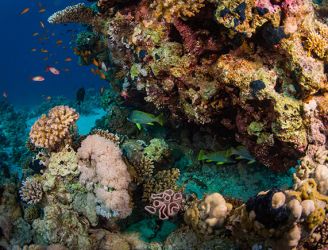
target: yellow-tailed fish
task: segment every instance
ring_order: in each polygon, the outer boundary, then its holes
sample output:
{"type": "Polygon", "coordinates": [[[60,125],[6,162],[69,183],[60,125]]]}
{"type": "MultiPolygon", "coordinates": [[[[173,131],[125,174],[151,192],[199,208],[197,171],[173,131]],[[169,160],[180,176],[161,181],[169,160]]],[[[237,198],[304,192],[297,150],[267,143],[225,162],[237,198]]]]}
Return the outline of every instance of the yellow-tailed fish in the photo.
{"type": "Polygon", "coordinates": [[[249,165],[253,163],[256,162],[255,158],[252,156],[246,148],[247,147],[241,146],[237,146],[239,147],[229,149],[229,152],[230,156],[235,156],[235,159],[240,160],[247,160],[249,165]]]}
{"type": "Polygon", "coordinates": [[[200,150],[199,154],[198,155],[198,159],[199,161],[214,162],[218,165],[221,165],[229,163],[234,163],[234,162],[230,157],[230,155],[228,151],[219,151],[207,153],[203,150],[200,150]]]}
{"type": "Polygon", "coordinates": [[[158,123],[159,125],[163,126],[164,122],[164,117],[162,113],[158,116],[144,112],[136,110],[134,111],[132,111],[128,118],[128,120],[134,123],[135,123],[139,130],[142,128],[142,125],[154,125],[154,123],[158,123]]]}

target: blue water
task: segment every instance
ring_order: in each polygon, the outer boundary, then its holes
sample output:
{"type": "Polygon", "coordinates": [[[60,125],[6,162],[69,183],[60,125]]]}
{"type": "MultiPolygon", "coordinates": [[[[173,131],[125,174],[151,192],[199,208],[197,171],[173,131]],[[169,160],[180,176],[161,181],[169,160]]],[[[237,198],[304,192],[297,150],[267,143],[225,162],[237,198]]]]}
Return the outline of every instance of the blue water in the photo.
{"type": "Polygon", "coordinates": [[[33,105],[38,104],[43,101],[46,97],[61,95],[68,97],[74,97],[77,89],[81,87],[90,88],[99,88],[107,85],[106,82],[93,75],[89,72],[88,68],[79,66],[77,57],[73,53],[70,42],[78,30],[83,29],[83,27],[72,25],[51,25],[47,23],[47,19],[52,13],[65,7],[69,4],[74,4],[82,1],[76,0],[67,1],[65,0],[40,1],[26,0],[12,0],[10,1],[1,1],[0,16],[1,37],[0,40],[1,56],[0,93],[2,98],[4,92],[6,93],[10,102],[15,105],[33,105]],[[45,71],[46,66],[53,66],[60,70],[61,74],[57,76],[45,71]],[[40,83],[31,81],[31,77],[41,75],[45,77],[45,81],[40,83]],[[20,12],[27,7],[31,10],[22,16],[20,12]],[[63,44],[59,47],[56,43],[57,40],[62,40],[63,44]],[[39,49],[46,49],[50,53],[41,53],[39,49]],[[46,8],[45,13],[39,13],[40,8],[46,8]],[[63,61],[70,56],[73,60],[70,62],[63,61]],[[39,32],[39,36],[32,36],[34,32],[39,32]],[[50,38],[39,42],[38,38],[50,38]],[[45,25],[44,30],[40,24],[41,20],[45,25]],[[33,48],[37,49],[37,52],[31,52],[33,48]],[[47,61],[44,60],[45,56],[49,58],[47,61]],[[66,73],[65,69],[70,69],[66,73]]]}

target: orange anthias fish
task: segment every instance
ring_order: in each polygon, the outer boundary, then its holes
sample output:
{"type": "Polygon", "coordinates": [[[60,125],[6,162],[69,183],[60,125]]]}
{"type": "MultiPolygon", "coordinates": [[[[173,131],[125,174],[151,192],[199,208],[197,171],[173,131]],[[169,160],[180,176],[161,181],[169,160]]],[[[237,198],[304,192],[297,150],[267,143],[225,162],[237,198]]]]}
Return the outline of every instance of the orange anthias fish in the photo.
{"type": "Polygon", "coordinates": [[[93,59],[92,63],[97,67],[99,67],[99,62],[95,59],[93,59]]]}
{"type": "Polygon", "coordinates": [[[67,62],[71,62],[72,60],[72,58],[68,57],[64,60],[67,62]]]}
{"type": "Polygon", "coordinates": [[[36,52],[38,50],[36,48],[32,48],[31,50],[32,52],[36,52]]]}
{"type": "Polygon", "coordinates": [[[45,80],[46,79],[42,76],[34,76],[36,77],[32,77],[32,81],[41,82],[45,80]]]}
{"type": "Polygon", "coordinates": [[[61,40],[57,40],[56,43],[58,45],[60,45],[64,42],[61,40]]]}
{"type": "Polygon", "coordinates": [[[43,53],[48,53],[49,51],[45,49],[44,49],[39,50],[43,53]]]}
{"type": "Polygon", "coordinates": [[[60,73],[60,71],[54,67],[48,66],[46,69],[46,71],[50,71],[51,73],[55,75],[59,75],[60,73]]]}
{"type": "Polygon", "coordinates": [[[29,12],[30,8],[26,8],[24,9],[20,12],[20,16],[21,15],[25,14],[29,12]]]}
{"type": "Polygon", "coordinates": [[[47,10],[43,8],[39,10],[39,13],[43,13],[47,10]]]}
{"type": "Polygon", "coordinates": [[[99,75],[101,79],[105,80],[106,79],[106,75],[102,72],[100,71],[99,75]]]}

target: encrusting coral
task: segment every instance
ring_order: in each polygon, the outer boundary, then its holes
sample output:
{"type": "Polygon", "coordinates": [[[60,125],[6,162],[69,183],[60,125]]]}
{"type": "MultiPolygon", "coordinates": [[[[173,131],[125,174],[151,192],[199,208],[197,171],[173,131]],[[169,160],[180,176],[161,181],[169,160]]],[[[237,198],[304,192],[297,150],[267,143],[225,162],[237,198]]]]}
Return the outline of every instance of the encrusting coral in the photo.
{"type": "Polygon", "coordinates": [[[31,129],[30,134],[30,141],[37,147],[46,149],[50,151],[59,150],[67,144],[70,144],[71,140],[71,133],[75,133],[73,131],[75,123],[79,117],[75,110],[67,106],[56,106],[49,111],[47,115],[42,115],[34,124],[31,129]]]}
{"type": "Polygon", "coordinates": [[[122,158],[122,154],[116,143],[109,140],[98,135],[90,135],[82,142],[80,147],[77,152],[79,169],[81,173],[80,178],[80,183],[85,186],[88,190],[93,191],[99,203],[97,213],[109,218],[114,217],[125,218],[131,214],[132,210],[132,206],[128,189],[131,178],[126,165],[122,158]]]}

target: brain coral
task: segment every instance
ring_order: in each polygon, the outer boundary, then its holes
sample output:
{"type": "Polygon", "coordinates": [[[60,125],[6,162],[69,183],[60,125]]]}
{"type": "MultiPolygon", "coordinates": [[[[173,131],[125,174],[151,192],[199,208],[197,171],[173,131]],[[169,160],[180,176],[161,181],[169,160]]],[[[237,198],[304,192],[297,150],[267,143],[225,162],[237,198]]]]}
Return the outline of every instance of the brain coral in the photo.
{"type": "Polygon", "coordinates": [[[78,113],[73,109],[67,106],[56,106],[49,111],[48,115],[42,115],[34,124],[31,129],[30,134],[30,141],[37,147],[43,148],[47,149],[51,151],[59,149],[63,144],[71,142],[70,132],[74,124],[79,117],[78,113]]]}

